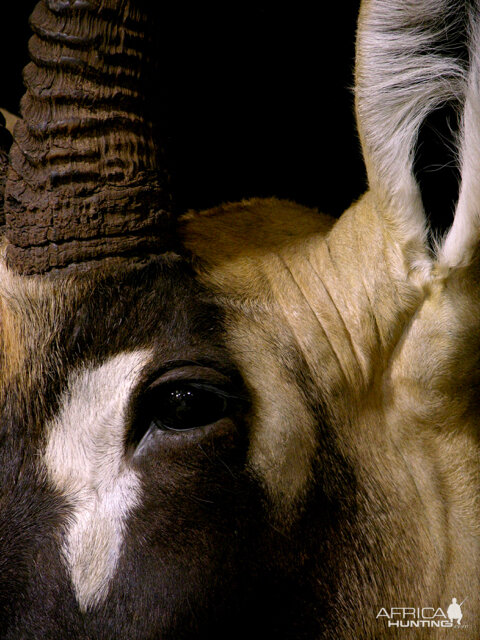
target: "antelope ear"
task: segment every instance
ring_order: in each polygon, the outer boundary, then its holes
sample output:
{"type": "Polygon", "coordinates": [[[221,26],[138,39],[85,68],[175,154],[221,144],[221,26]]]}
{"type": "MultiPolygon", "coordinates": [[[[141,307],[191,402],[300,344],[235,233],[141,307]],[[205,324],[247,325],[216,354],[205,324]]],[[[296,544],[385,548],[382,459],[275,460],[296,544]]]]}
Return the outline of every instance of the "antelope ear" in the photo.
{"type": "Polygon", "coordinates": [[[470,20],[469,64],[465,85],[461,134],[459,146],[459,151],[461,175],[461,186],[453,224],[439,252],[439,260],[446,266],[452,268],[469,265],[477,252],[480,244],[480,14],[473,14],[470,20]]]}
{"type": "Polygon", "coordinates": [[[476,175],[480,168],[480,126],[479,77],[480,51],[477,19],[469,3],[447,0],[419,0],[413,3],[402,0],[363,0],[359,20],[356,68],[356,115],[370,187],[382,216],[406,255],[410,266],[420,259],[424,266],[432,264],[426,248],[428,227],[418,184],[414,174],[415,153],[420,127],[435,110],[452,103],[461,116],[460,135],[455,137],[455,155],[461,159],[461,187],[454,223],[444,243],[437,247],[437,258],[449,266],[455,266],[470,259],[479,237],[478,197],[480,193],[480,183],[476,175]]]}

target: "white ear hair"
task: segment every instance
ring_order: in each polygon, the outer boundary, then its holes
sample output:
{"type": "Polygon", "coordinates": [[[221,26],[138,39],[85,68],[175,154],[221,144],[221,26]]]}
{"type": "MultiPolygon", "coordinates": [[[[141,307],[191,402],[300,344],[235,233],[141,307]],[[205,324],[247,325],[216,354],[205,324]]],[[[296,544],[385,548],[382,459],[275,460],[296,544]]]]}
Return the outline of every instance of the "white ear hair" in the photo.
{"type": "Polygon", "coordinates": [[[432,111],[447,101],[462,100],[466,84],[464,62],[445,51],[448,35],[465,29],[465,5],[447,0],[364,0],[360,15],[357,48],[356,77],[356,104],[357,118],[370,187],[380,204],[389,224],[395,228],[399,241],[406,245],[424,244],[426,236],[426,223],[419,188],[413,174],[413,161],[418,132],[421,124],[432,111]]]}
{"type": "MultiPolygon", "coordinates": [[[[439,253],[439,261],[449,267],[464,265],[469,263],[480,240],[480,18],[477,14],[471,17],[470,28],[470,40],[468,81],[463,116],[460,147],[461,167],[461,185],[458,203],[455,214],[454,222],[439,253]]],[[[477,4],[477,12],[480,8],[477,4]]]]}

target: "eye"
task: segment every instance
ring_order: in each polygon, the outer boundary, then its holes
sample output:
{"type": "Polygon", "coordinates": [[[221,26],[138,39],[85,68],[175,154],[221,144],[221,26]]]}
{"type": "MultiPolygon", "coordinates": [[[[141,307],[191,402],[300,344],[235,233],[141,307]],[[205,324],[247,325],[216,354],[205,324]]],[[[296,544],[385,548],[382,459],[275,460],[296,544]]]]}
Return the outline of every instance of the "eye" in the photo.
{"type": "Polygon", "coordinates": [[[248,393],[239,374],[234,370],[227,373],[191,362],[179,361],[178,366],[159,371],[153,371],[148,386],[139,386],[132,400],[127,417],[128,429],[125,442],[128,451],[137,456],[144,455],[153,445],[182,446],[197,440],[197,433],[199,438],[218,436],[219,438],[244,433],[245,419],[250,405],[248,393]],[[192,433],[189,438],[169,437],[169,434],[180,436],[187,433],[192,433]]]}
{"type": "Polygon", "coordinates": [[[231,414],[232,404],[232,398],[222,390],[199,383],[192,382],[181,384],[163,384],[147,392],[145,407],[150,424],[161,430],[178,432],[191,430],[212,424],[231,414]]]}

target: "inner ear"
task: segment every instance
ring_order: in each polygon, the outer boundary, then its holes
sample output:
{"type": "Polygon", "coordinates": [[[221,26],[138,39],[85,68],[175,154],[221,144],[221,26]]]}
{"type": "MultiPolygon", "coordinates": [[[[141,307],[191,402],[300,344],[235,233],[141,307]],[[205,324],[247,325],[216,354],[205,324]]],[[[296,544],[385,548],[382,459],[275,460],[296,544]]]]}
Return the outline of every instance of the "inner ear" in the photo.
{"type": "Polygon", "coordinates": [[[443,235],[452,224],[456,205],[458,200],[460,181],[460,173],[458,163],[458,137],[460,122],[461,105],[459,101],[449,101],[430,113],[421,125],[415,149],[413,170],[420,189],[424,208],[431,230],[430,241],[443,235]]]}

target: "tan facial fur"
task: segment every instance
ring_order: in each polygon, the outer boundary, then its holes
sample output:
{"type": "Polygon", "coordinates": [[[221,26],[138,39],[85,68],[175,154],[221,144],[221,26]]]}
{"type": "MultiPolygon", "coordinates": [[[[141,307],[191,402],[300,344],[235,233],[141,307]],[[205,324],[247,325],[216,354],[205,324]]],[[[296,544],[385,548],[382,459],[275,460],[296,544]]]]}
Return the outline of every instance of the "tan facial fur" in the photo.
{"type": "MultiPolygon", "coordinates": [[[[365,507],[384,557],[404,565],[404,582],[380,585],[384,598],[396,602],[402,593],[439,601],[453,591],[476,595],[480,552],[478,534],[479,449],[477,432],[478,302],[472,269],[449,273],[425,253],[423,263],[417,268],[401,239],[397,241],[372,192],[350,208],[338,222],[290,203],[273,200],[254,200],[184,217],[184,234],[187,246],[196,257],[198,273],[205,284],[214,288],[226,308],[228,340],[255,400],[249,462],[268,488],[278,512],[284,520],[312,482],[311,466],[315,451],[316,426],[305,407],[298,384],[287,375],[289,350],[299,352],[323,399],[328,424],[369,497],[365,507]],[[379,485],[385,498],[383,505],[378,495],[379,485]],[[382,510],[391,525],[382,524],[382,510]]],[[[380,575],[382,568],[366,554],[364,567],[367,573],[380,575]]],[[[369,594],[360,584],[358,597],[368,602],[369,594]]]]}

